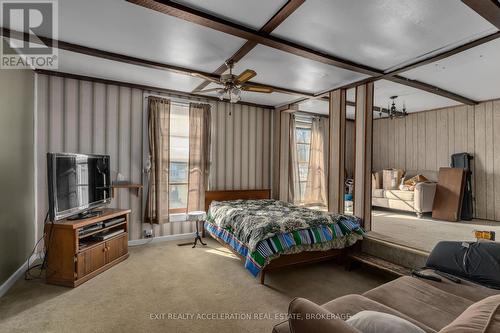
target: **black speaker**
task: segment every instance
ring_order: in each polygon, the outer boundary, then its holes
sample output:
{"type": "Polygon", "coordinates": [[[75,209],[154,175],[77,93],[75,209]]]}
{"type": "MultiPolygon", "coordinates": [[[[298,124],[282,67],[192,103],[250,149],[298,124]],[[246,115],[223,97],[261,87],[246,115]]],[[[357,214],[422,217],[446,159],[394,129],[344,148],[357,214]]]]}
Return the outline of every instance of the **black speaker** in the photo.
{"type": "Polygon", "coordinates": [[[473,158],[473,156],[467,153],[457,153],[452,155],[451,156],[451,167],[456,168],[462,168],[466,170],[466,179],[463,200],[462,202],[461,217],[462,220],[472,220],[473,216],[473,200],[471,180],[472,173],[471,168],[471,161],[473,158]]]}

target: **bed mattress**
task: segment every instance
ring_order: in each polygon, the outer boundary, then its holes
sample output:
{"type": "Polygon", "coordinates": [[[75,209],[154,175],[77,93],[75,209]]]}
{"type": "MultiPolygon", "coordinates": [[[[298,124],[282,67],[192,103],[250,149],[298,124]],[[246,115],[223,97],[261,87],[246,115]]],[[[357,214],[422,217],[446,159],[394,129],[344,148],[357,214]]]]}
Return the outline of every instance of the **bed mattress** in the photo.
{"type": "Polygon", "coordinates": [[[240,200],[212,202],[208,211],[205,229],[213,236],[226,243],[245,259],[245,266],[255,277],[272,260],[280,255],[296,253],[307,251],[326,251],[332,249],[341,249],[352,245],[362,238],[363,232],[358,218],[352,216],[322,212],[300,207],[277,200],[267,199],[265,200],[240,200]]]}

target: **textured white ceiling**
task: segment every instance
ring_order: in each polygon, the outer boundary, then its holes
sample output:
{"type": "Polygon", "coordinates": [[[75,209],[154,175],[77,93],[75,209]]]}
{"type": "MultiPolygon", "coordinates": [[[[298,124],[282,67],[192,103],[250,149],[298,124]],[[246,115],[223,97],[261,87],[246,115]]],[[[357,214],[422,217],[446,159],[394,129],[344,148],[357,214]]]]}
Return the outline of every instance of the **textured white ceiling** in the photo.
{"type": "Polygon", "coordinates": [[[213,71],[226,59],[242,46],[245,40],[229,35],[129,3],[123,0],[65,0],[59,2],[59,39],[65,41],[145,59],[206,71],[213,71]]]}
{"type": "MultiPolygon", "coordinates": [[[[435,52],[497,30],[458,0],[349,0],[308,0],[276,30],[276,35],[314,48],[372,66],[385,69],[405,62],[419,56],[427,57],[435,52]]],[[[59,39],[91,47],[136,57],[209,72],[214,70],[243,44],[245,40],[194,24],[120,0],[59,0],[59,39]]],[[[407,77],[429,83],[476,100],[500,98],[500,41],[497,40],[435,63],[402,74],[407,77]]],[[[314,93],[358,80],[365,76],[259,45],[238,63],[235,69],[236,74],[250,67],[259,74],[253,81],[314,93]]],[[[202,81],[193,77],[105,60],[62,51],[59,71],[150,85],[189,92],[202,81]]],[[[260,28],[286,1],[202,0],[176,0],[179,2],[256,29],[260,28]]],[[[399,101],[405,101],[410,112],[458,104],[445,98],[386,81],[376,83],[375,103],[386,107],[390,95],[400,95],[399,101]]],[[[268,95],[251,93],[245,93],[242,100],[270,105],[279,105],[297,100],[299,96],[273,93],[268,95]]],[[[353,91],[348,91],[348,99],[354,101],[353,91]]]]}
{"type": "Polygon", "coordinates": [[[210,14],[251,28],[258,31],[268,20],[272,18],[277,11],[288,1],[284,0],[173,0],[176,2],[184,5],[210,14]]]}
{"type": "Polygon", "coordinates": [[[161,70],[147,68],[109,60],[101,58],[84,55],[63,50],[59,50],[58,59],[59,57],[59,67],[58,71],[87,76],[150,86],[154,87],[184,91],[191,91],[203,81],[194,77],[161,70]]]}
{"type": "Polygon", "coordinates": [[[456,0],[313,0],[308,0],[272,33],[274,35],[344,58],[380,69],[387,69],[420,56],[425,56],[434,51],[463,43],[496,30],[492,25],[461,2],[456,0]]]}
{"type": "MultiPolygon", "coordinates": [[[[385,80],[375,81],[374,92],[374,102],[375,106],[380,107],[387,108],[390,101],[390,97],[396,95],[397,97],[396,106],[400,109],[405,104],[408,112],[415,112],[444,107],[453,106],[460,103],[423,91],[395,83],[385,80]]],[[[324,100],[317,99],[305,101],[299,104],[299,109],[302,111],[323,114],[328,114],[328,101],[324,100]]],[[[347,100],[355,102],[355,89],[349,89],[347,93],[347,100]]],[[[349,119],[354,119],[354,108],[347,106],[347,115],[349,119]]],[[[379,114],[374,114],[376,118],[379,114]]]]}
{"type": "Polygon", "coordinates": [[[387,108],[391,96],[398,96],[396,103],[396,107],[401,108],[405,102],[408,113],[409,112],[415,112],[456,105],[461,103],[437,95],[389,81],[385,80],[375,81],[374,94],[374,102],[375,106],[383,107],[387,108]]]}
{"type": "Polygon", "coordinates": [[[453,56],[425,66],[420,67],[404,73],[402,75],[409,78],[423,81],[454,92],[478,101],[500,98],[500,39],[498,39],[453,56]]]}
{"type": "Polygon", "coordinates": [[[365,78],[365,75],[342,69],[307,59],[268,47],[262,45],[258,45],[245,57],[235,65],[235,73],[237,74],[248,68],[255,70],[259,74],[252,80],[256,82],[285,87],[305,92],[316,92],[332,88],[365,78]]]}

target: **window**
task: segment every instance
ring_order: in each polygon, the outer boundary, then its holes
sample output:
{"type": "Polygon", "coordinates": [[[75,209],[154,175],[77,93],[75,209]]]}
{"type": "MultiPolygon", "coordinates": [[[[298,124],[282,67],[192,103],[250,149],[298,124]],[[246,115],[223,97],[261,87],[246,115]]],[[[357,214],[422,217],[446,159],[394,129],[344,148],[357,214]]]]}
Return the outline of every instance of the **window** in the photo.
{"type": "Polygon", "coordinates": [[[309,160],[310,153],[311,133],[311,124],[307,122],[297,121],[296,130],[297,155],[297,159],[299,175],[299,202],[303,202],[307,181],[308,176],[309,160]]]}
{"type": "Polygon", "coordinates": [[[188,188],[189,160],[189,105],[180,103],[172,102],[170,112],[170,154],[169,177],[169,210],[170,214],[181,213],[187,213],[188,188]]]}

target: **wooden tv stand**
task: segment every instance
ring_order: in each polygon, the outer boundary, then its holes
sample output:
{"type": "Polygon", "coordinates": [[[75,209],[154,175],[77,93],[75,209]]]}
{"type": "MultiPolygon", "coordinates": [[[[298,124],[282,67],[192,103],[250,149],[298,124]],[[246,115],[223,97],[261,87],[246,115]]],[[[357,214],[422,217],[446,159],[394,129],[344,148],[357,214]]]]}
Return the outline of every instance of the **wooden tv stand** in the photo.
{"type": "Polygon", "coordinates": [[[48,249],[46,272],[46,283],[75,287],[85,282],[122,261],[128,258],[128,223],[131,210],[111,209],[100,209],[100,216],[79,220],[63,220],[46,224],[45,229],[45,243],[48,249]],[[126,218],[123,222],[81,234],[79,233],[85,227],[94,226],[100,222],[108,221],[117,218],[126,218]],[[97,240],[92,237],[101,232],[115,232],[124,231],[105,240],[97,240]]]}

